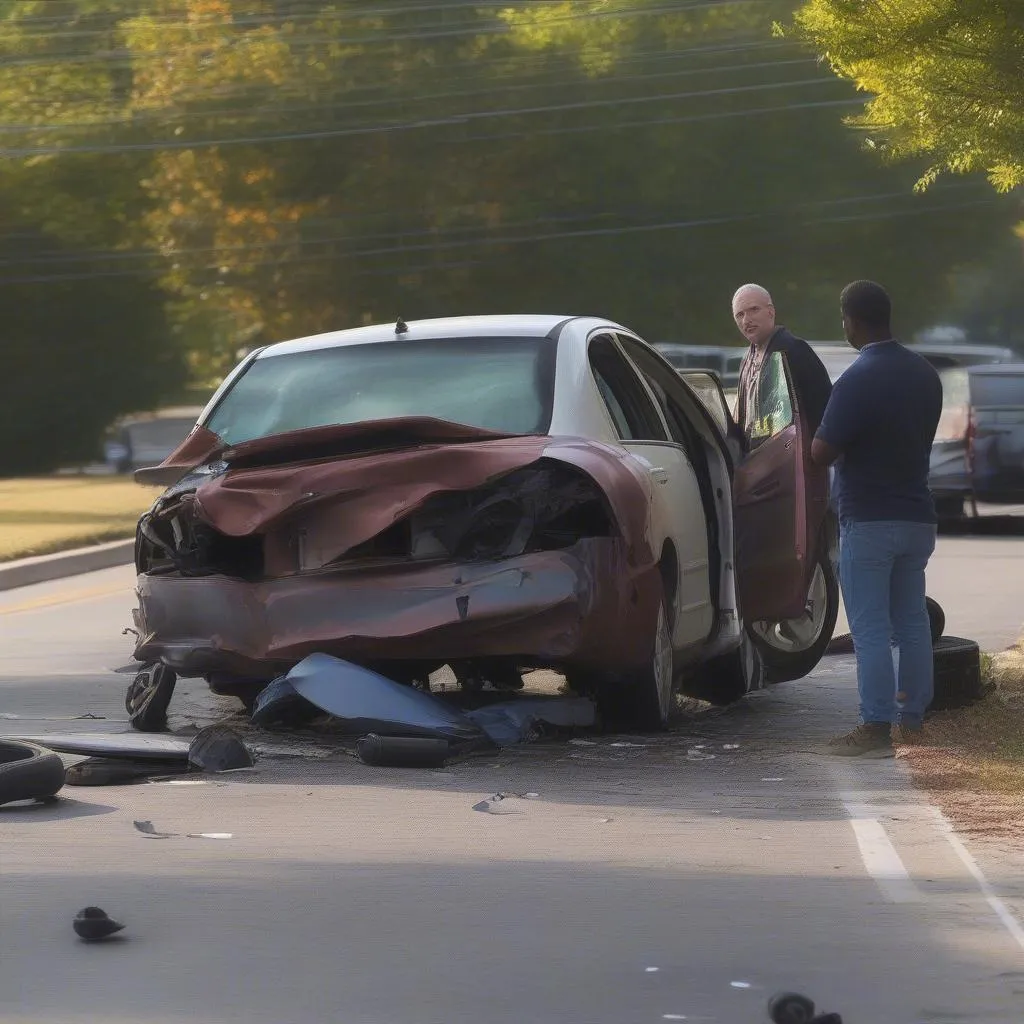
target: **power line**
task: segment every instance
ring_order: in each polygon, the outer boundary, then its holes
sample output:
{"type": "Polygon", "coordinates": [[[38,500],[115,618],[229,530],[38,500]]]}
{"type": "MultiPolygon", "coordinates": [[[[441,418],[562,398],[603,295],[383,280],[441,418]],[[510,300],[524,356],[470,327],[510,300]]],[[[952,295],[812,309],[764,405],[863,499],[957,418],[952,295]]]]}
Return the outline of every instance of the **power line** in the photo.
{"type": "MultiPolygon", "coordinates": [[[[800,210],[799,206],[749,214],[725,215],[684,220],[588,229],[523,236],[511,236],[488,239],[454,241],[446,243],[392,247],[341,254],[329,254],[273,260],[248,262],[245,267],[246,272],[255,267],[278,267],[304,263],[337,262],[383,255],[395,255],[476,246],[487,247],[604,237],[608,238],[707,227],[719,227],[739,223],[771,220],[778,217],[791,215],[800,210]]],[[[800,223],[806,226],[853,221],[875,221],[930,212],[942,212],[997,204],[1001,199],[993,197],[956,203],[935,204],[902,211],[886,211],[834,217],[822,216],[802,219],[800,223]]],[[[152,276],[167,273],[167,268],[135,268],[127,270],[79,274],[45,275],[17,278],[0,278],[0,284],[24,284],[99,279],[111,277],[152,276]]],[[[219,271],[218,263],[188,269],[193,270],[219,271]]],[[[821,201],[818,205],[851,202],[849,198],[835,201],[821,201]]],[[[362,271],[355,271],[345,276],[361,276],[362,271]]],[[[397,276],[404,272],[400,267],[393,271],[397,276]]]]}
{"type": "MultiPolygon", "coordinates": [[[[427,247],[435,248],[446,238],[474,233],[478,234],[493,230],[491,225],[480,224],[444,229],[429,228],[415,231],[403,230],[371,234],[354,233],[318,238],[296,238],[273,242],[258,242],[242,245],[179,248],[163,253],[152,250],[79,250],[69,254],[48,250],[6,261],[0,261],[0,267],[30,264],[50,264],[63,265],[79,263],[132,261],[142,259],[176,260],[181,256],[230,254],[332,245],[342,242],[423,238],[433,240],[427,247]]],[[[605,210],[601,209],[574,214],[539,217],[504,223],[496,226],[505,231],[515,228],[528,228],[552,224],[567,224],[629,216],[637,213],[636,209],[605,210]]],[[[815,200],[802,204],[804,208],[831,207],[908,198],[907,191],[901,190],[887,193],[870,193],[833,199],[815,200]]],[[[943,185],[937,191],[953,192],[975,187],[973,181],[954,181],[943,185]]],[[[395,251],[406,251],[409,247],[403,243],[395,251]]],[[[459,243],[472,243],[474,239],[462,239],[459,243]]]]}
{"type": "Polygon", "coordinates": [[[835,78],[818,78],[662,94],[649,96],[580,101],[564,104],[461,113],[411,122],[272,134],[256,136],[222,137],[218,139],[188,140],[177,139],[154,142],[136,143],[22,147],[0,149],[0,156],[23,158],[31,156],[77,153],[113,153],[207,148],[217,146],[240,145],[373,135],[461,125],[483,120],[618,106],[630,106],[639,104],[783,89],[839,84],[835,78]]]}
{"type": "Polygon", "coordinates": [[[142,122],[177,122],[195,119],[213,119],[225,117],[258,116],[329,111],[346,111],[350,109],[430,102],[440,99],[463,99],[540,89],[553,89],[572,85],[605,87],[626,82],[660,80],[698,75],[812,64],[818,64],[815,57],[795,59],[687,68],[636,75],[614,76],[598,83],[580,78],[549,82],[536,82],[497,86],[479,91],[458,90],[432,94],[404,95],[368,100],[341,100],[337,102],[298,106],[273,106],[266,110],[249,106],[207,111],[164,112],[145,114],[132,113],[124,117],[67,124],[0,124],[0,134],[28,131],[84,131],[106,126],[132,126],[142,122]]]}
{"type": "MultiPolygon", "coordinates": [[[[355,45],[378,44],[399,41],[444,39],[471,36],[508,35],[513,31],[507,23],[491,28],[483,27],[476,22],[445,28],[443,20],[407,32],[357,37],[334,37],[330,36],[290,37],[286,41],[314,44],[355,45]]],[[[696,0],[658,7],[647,6],[593,11],[546,19],[545,26],[588,20],[620,19],[661,15],[677,15],[695,11],[734,6],[763,5],[771,0],[696,0]]],[[[177,20],[162,23],[157,27],[172,28],[233,28],[239,23],[232,21],[184,22],[177,20]]],[[[13,61],[1,61],[0,66],[36,66],[54,62],[66,62],[67,57],[54,56],[13,61]]],[[[149,53],[148,57],[167,57],[209,46],[208,42],[197,40],[187,46],[149,53]]],[[[30,39],[45,39],[53,33],[32,33],[30,39]]],[[[337,21],[356,16],[345,12],[337,12],[337,21]]],[[[298,19],[285,17],[278,20],[277,25],[298,19]]],[[[101,35],[109,34],[109,30],[95,30],[101,35]]],[[[379,17],[381,13],[377,12],[363,17],[379,17]]],[[[247,33],[240,33],[235,38],[244,38],[247,33]]],[[[495,11],[503,9],[495,4],[495,11]]],[[[335,19],[321,18],[327,22],[335,19]]],[[[507,3],[504,9],[510,9],[507,3]]]]}

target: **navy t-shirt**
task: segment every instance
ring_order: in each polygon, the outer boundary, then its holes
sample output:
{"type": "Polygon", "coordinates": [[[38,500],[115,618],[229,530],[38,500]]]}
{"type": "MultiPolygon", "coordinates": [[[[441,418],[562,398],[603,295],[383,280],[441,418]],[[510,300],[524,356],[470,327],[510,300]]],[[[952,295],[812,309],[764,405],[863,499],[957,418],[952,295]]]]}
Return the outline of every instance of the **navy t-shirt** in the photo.
{"type": "Polygon", "coordinates": [[[925,359],[894,340],[868,345],[835,384],[817,436],[842,452],[836,464],[835,486],[841,520],[936,522],[935,509],[928,483],[930,455],[942,408],[942,385],[935,368],[925,359]]]}

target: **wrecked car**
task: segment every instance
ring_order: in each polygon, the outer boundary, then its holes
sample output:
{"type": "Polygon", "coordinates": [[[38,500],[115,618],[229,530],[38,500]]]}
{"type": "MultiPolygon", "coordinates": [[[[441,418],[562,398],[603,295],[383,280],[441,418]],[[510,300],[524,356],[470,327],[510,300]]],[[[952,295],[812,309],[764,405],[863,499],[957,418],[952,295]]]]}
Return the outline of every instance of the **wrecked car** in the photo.
{"type": "Polygon", "coordinates": [[[172,687],[177,676],[204,677],[215,692],[253,702],[264,687],[314,652],[332,655],[412,685],[447,664],[463,686],[521,687],[523,672],[545,667],[562,672],[575,692],[593,696],[605,714],[645,729],[665,725],[676,689],[724,705],[771,681],[803,677],[823,655],[837,619],[835,522],[829,513],[826,475],[808,460],[809,442],[781,354],[761,390],[763,437],[737,438],[718,380],[708,373],[680,374],[654,349],[621,325],[589,317],[490,316],[430,320],[353,329],[270,345],[249,354],[225,380],[184,442],[158,467],[137,471],[136,479],[168,486],[138,523],[135,558],[138,573],[135,659],[146,667],[136,688],[172,687]]]}

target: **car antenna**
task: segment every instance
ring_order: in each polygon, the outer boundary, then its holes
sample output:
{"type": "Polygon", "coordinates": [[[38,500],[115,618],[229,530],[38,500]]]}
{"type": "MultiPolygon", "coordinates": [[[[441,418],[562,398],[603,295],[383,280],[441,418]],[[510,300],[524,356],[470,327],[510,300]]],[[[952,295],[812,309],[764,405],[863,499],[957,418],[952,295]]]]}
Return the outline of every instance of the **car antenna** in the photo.
{"type": "Polygon", "coordinates": [[[400,316],[397,320],[395,328],[395,335],[401,335],[407,333],[409,329],[407,323],[400,316]]]}

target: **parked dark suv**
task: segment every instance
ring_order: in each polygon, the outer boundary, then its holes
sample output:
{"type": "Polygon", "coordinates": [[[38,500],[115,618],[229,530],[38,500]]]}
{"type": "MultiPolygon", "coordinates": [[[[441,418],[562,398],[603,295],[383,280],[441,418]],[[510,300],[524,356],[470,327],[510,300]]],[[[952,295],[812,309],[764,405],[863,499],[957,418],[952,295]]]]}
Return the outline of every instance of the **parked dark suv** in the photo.
{"type": "Polygon", "coordinates": [[[976,512],[976,503],[1005,504],[1024,504],[1024,362],[946,368],[940,372],[943,384],[943,410],[931,457],[930,481],[940,519],[962,517],[966,501],[976,512]]]}

